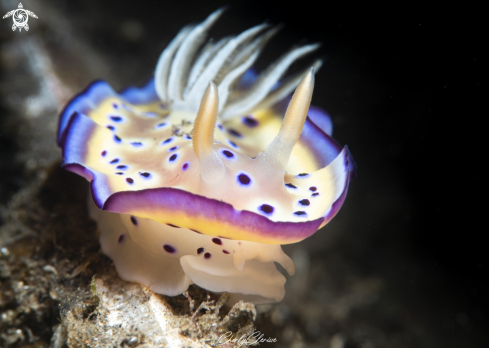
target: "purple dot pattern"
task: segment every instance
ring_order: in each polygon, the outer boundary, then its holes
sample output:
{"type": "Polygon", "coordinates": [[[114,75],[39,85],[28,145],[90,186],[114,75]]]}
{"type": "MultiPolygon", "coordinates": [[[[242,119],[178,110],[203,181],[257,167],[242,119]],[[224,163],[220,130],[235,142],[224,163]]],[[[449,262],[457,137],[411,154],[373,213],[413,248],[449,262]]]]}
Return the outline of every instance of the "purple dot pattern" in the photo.
{"type": "Polygon", "coordinates": [[[200,253],[204,252],[204,249],[205,248],[201,247],[197,249],[197,254],[202,254],[200,253]]]}
{"type": "Polygon", "coordinates": [[[218,245],[222,245],[222,243],[221,239],[217,238],[213,238],[212,241],[214,244],[218,245]]]}
{"type": "Polygon", "coordinates": [[[210,259],[211,258],[211,254],[208,252],[207,251],[204,255],[205,260],[206,259],[210,259]]]}
{"type": "MultiPolygon", "coordinates": [[[[114,110],[110,114],[105,116],[105,124],[101,125],[115,132],[110,133],[103,131],[108,135],[107,139],[110,144],[110,137],[124,145],[99,152],[101,157],[106,157],[101,161],[106,166],[111,157],[113,159],[109,162],[115,166],[107,168],[118,169],[111,174],[122,176],[121,179],[112,176],[111,180],[124,180],[132,186],[126,185],[126,190],[134,190],[140,188],[132,184],[139,184],[148,185],[160,178],[160,173],[156,174],[152,167],[148,168],[140,167],[142,170],[147,169],[153,170],[150,172],[137,171],[138,168],[131,163],[128,163],[128,158],[123,154],[117,153],[123,149],[129,149],[133,147],[139,147],[143,146],[145,152],[154,145],[169,145],[159,149],[164,157],[161,159],[167,163],[172,163],[171,171],[176,171],[175,176],[178,176],[178,170],[187,171],[191,163],[189,161],[182,163],[185,160],[188,143],[181,140],[186,139],[193,139],[187,134],[181,132],[180,125],[176,126],[177,131],[172,130],[173,134],[168,130],[172,126],[171,122],[162,122],[162,120],[145,120],[147,127],[151,133],[151,137],[148,142],[140,138],[131,138],[123,132],[125,127],[129,127],[128,118],[132,116],[128,114],[123,110],[118,111],[114,110]],[[152,128],[158,129],[166,126],[165,130],[156,131],[152,128]],[[125,138],[123,140],[116,134],[119,133],[125,138]],[[114,157],[119,155],[119,159],[114,157]],[[143,177],[147,181],[141,180],[143,177]],[[133,139],[137,141],[130,141],[133,139]]],[[[310,213],[307,207],[313,203],[317,205],[318,201],[312,198],[319,195],[318,188],[315,186],[308,187],[304,181],[300,182],[295,179],[292,180],[300,185],[297,186],[291,182],[285,183],[285,187],[294,191],[288,191],[296,205],[296,209],[303,209],[306,211],[288,211],[298,217],[306,217],[310,213]],[[309,196],[307,200],[301,196],[293,198],[294,194],[305,189],[309,191],[309,196]]],[[[224,127],[221,123],[216,126],[223,131],[224,135],[231,139],[247,137],[248,133],[253,131],[246,127],[252,128],[261,125],[261,121],[256,120],[251,114],[241,118],[241,124],[232,128],[224,127]]],[[[227,139],[222,141],[222,145],[217,145],[222,148],[218,150],[220,157],[226,160],[238,161],[241,157],[234,148],[239,149],[240,140],[235,140],[237,144],[231,140],[227,139]]],[[[272,200],[273,206],[269,204],[261,204],[267,200],[263,200],[248,210],[253,211],[259,215],[268,217],[274,213],[280,212],[281,208],[272,200]]],[[[244,188],[251,186],[252,190],[257,184],[255,176],[240,170],[235,175],[235,179],[238,185],[244,188]]],[[[137,112],[136,116],[144,116],[148,117],[161,116],[160,114],[152,113],[137,112]]],[[[292,176],[299,178],[311,177],[309,173],[296,173],[292,176]]],[[[223,240],[219,238],[212,238],[212,243],[220,246],[223,244],[223,240]]],[[[130,215],[130,221],[134,226],[138,226],[138,218],[130,215]]],[[[189,173],[181,174],[180,177],[188,180],[188,175],[193,175],[194,170],[199,170],[194,168],[189,173]]],[[[211,252],[219,252],[210,250],[205,255],[206,260],[211,257],[211,252]]],[[[124,108],[124,105],[113,104],[114,109],[124,108]]],[[[199,254],[204,254],[204,247],[197,249],[199,254]]],[[[139,149],[133,150],[131,155],[141,153],[139,149]]],[[[221,249],[224,254],[230,254],[227,250],[221,249]]],[[[181,228],[171,224],[167,225],[176,228],[181,228]]],[[[230,164],[226,164],[231,168],[235,168],[230,164]]],[[[124,239],[124,234],[118,237],[124,239]]],[[[168,247],[175,249],[168,244],[168,247]]]]}
{"type": "Polygon", "coordinates": [[[125,238],[125,234],[121,234],[118,239],[118,243],[120,244],[124,242],[125,238]]]}
{"type": "Polygon", "coordinates": [[[229,252],[228,251],[223,249],[223,253],[225,254],[229,254],[229,252]]]}
{"type": "Polygon", "coordinates": [[[162,246],[164,247],[163,248],[166,252],[171,253],[175,253],[176,251],[176,250],[173,246],[166,244],[162,246]]]}

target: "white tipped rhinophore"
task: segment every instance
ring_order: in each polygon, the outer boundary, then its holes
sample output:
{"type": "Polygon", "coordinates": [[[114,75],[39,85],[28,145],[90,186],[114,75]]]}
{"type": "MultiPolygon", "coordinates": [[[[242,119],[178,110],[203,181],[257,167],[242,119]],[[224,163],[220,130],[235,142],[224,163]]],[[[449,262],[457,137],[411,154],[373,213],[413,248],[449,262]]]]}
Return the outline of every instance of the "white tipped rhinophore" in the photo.
{"type": "MultiPolygon", "coordinates": [[[[269,106],[290,93],[298,82],[299,78],[295,75],[284,82],[278,89],[272,90],[293,62],[318,48],[318,44],[307,45],[293,49],[267,68],[247,91],[241,93],[232,90],[241,76],[251,67],[263,50],[265,45],[279,30],[279,26],[262,33],[269,25],[263,24],[253,27],[234,37],[227,37],[215,42],[210,41],[201,48],[205,41],[209,30],[222,13],[224,9],[219,9],[209,16],[205,21],[198,25],[185,27],[161,54],[155,73],[155,85],[158,96],[163,101],[171,104],[171,110],[195,113],[198,109],[209,80],[214,81],[217,85],[220,98],[218,116],[225,120],[244,115],[264,106],[269,106]]],[[[317,61],[313,65],[317,70],[322,62],[317,61]]]]}
{"type": "Polygon", "coordinates": [[[271,167],[276,170],[284,170],[287,165],[293,148],[302,131],[303,126],[308,112],[312,96],[314,85],[314,69],[312,66],[306,75],[302,79],[297,87],[291,100],[287,108],[282,125],[278,134],[263,153],[259,157],[260,161],[267,163],[271,167]]]}
{"type": "Polygon", "coordinates": [[[201,173],[201,177],[206,183],[211,184],[219,181],[223,176],[225,172],[225,167],[214,148],[213,149],[214,137],[214,131],[216,124],[217,115],[219,102],[217,86],[211,81],[206,90],[203,97],[195,120],[192,138],[193,151],[198,159],[201,173]]]}

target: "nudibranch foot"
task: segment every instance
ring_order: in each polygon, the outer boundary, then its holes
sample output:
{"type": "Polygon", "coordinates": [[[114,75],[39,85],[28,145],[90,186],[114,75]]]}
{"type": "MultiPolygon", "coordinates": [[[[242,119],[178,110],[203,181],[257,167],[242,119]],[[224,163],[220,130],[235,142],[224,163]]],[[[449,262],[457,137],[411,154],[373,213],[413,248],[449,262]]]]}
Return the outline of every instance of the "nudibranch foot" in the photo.
{"type": "Polygon", "coordinates": [[[280,245],[298,242],[309,237],[333,218],[344,202],[356,166],[347,147],[342,147],[331,137],[332,121],[323,110],[310,106],[314,85],[314,74],[323,62],[316,60],[308,69],[286,78],[282,78],[291,64],[318,48],[318,43],[292,49],[258,75],[251,68],[267,41],[279,30],[265,24],[256,26],[236,36],[205,43],[208,31],[223,12],[219,9],[200,24],[185,27],[160,55],[153,80],[141,88],[129,88],[118,94],[105,82],[97,81],[73,99],[61,114],[58,132],[58,143],[63,149],[63,167],[90,180],[92,218],[99,224],[102,251],[112,259],[121,278],[143,284],[156,292],[172,296],[182,293],[193,283],[215,292],[231,292],[233,300],[245,299],[260,303],[280,301],[284,295],[285,278],[274,265],[279,262],[290,275],[295,272],[292,260],[284,254],[280,245]],[[286,108],[283,101],[295,88],[294,93],[286,108]]]}
{"type": "Polygon", "coordinates": [[[100,241],[103,253],[112,259],[121,278],[127,281],[139,282],[153,291],[171,296],[178,295],[186,291],[189,285],[194,283],[213,292],[226,292],[243,294],[242,300],[251,295],[255,303],[279,302],[284,296],[285,277],[277,270],[274,262],[278,263],[292,276],[296,271],[291,259],[284,253],[279,245],[273,245],[206,236],[194,231],[176,226],[164,225],[151,220],[123,214],[118,214],[100,210],[92,203],[90,207],[91,216],[98,224],[101,234],[100,241]]]}

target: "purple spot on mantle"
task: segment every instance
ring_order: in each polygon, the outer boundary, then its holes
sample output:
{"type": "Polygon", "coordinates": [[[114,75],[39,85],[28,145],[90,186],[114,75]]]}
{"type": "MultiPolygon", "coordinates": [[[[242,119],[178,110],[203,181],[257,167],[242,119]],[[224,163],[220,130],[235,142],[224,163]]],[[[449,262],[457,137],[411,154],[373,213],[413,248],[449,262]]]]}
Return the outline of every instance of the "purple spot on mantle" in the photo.
{"type": "Polygon", "coordinates": [[[125,234],[121,234],[118,239],[118,243],[120,244],[120,243],[124,242],[125,238],[125,234]]]}
{"type": "Polygon", "coordinates": [[[131,178],[126,178],[126,182],[130,183],[128,184],[133,184],[134,180],[131,178]]]}
{"type": "Polygon", "coordinates": [[[239,147],[239,146],[235,144],[235,143],[230,140],[228,140],[228,143],[233,147],[238,149],[239,147]]]}
{"type": "Polygon", "coordinates": [[[170,156],[169,161],[172,162],[176,160],[178,156],[177,154],[172,154],[174,155],[170,156]]]}
{"type": "Polygon", "coordinates": [[[109,125],[105,128],[107,128],[112,131],[116,129],[114,128],[116,127],[109,125]]]}
{"type": "Polygon", "coordinates": [[[309,190],[314,192],[318,190],[317,189],[315,186],[311,186],[309,189],[309,190]]]}
{"type": "Polygon", "coordinates": [[[229,159],[234,157],[235,156],[234,153],[230,152],[232,151],[226,150],[224,150],[221,152],[224,157],[229,159]]]}
{"type": "Polygon", "coordinates": [[[101,152],[101,156],[104,156],[102,157],[106,156],[107,152],[107,150],[106,152],[105,150],[101,152]]]}
{"type": "Polygon", "coordinates": [[[133,216],[131,216],[130,219],[132,223],[136,226],[138,225],[138,223],[137,219],[133,216]]]}
{"type": "Polygon", "coordinates": [[[116,135],[114,135],[114,140],[118,143],[120,143],[122,141],[121,138],[116,135]]]}
{"type": "Polygon", "coordinates": [[[171,224],[168,223],[167,225],[171,227],[178,228],[179,228],[181,227],[171,224]]]}
{"type": "Polygon", "coordinates": [[[299,216],[303,216],[307,215],[306,212],[302,211],[298,211],[294,212],[294,215],[299,216]]]}
{"type": "Polygon", "coordinates": [[[131,145],[135,147],[140,147],[144,145],[140,142],[131,142],[131,145]]]}
{"type": "Polygon", "coordinates": [[[125,165],[119,165],[115,168],[119,169],[124,170],[122,169],[127,169],[127,166],[125,165]]]}
{"type": "Polygon", "coordinates": [[[118,105],[116,103],[112,103],[112,105],[114,109],[118,109],[118,105]]]}
{"type": "Polygon", "coordinates": [[[207,252],[204,254],[204,258],[207,259],[209,259],[211,256],[211,254],[207,252]]]}
{"type": "Polygon", "coordinates": [[[242,137],[241,133],[240,133],[237,131],[233,129],[228,129],[228,133],[229,133],[234,136],[240,138],[242,137]]]}
{"type": "Polygon", "coordinates": [[[250,176],[245,173],[242,172],[237,174],[237,179],[240,185],[241,184],[243,186],[248,186],[250,185],[252,180],[251,180],[250,176]]]}
{"type": "Polygon", "coordinates": [[[162,246],[164,247],[163,248],[166,252],[170,253],[174,253],[176,250],[175,248],[170,245],[166,244],[162,246]]]}
{"type": "Polygon", "coordinates": [[[172,152],[176,150],[177,148],[178,150],[178,146],[175,146],[171,147],[168,151],[168,152],[172,152]]]}
{"type": "Polygon", "coordinates": [[[120,122],[122,121],[122,117],[118,116],[110,116],[110,120],[111,119],[116,122],[120,122]]]}
{"type": "Polygon", "coordinates": [[[297,177],[304,178],[309,176],[309,174],[307,173],[301,173],[295,176],[297,177]]]}
{"type": "Polygon", "coordinates": [[[146,178],[150,177],[150,173],[146,172],[140,172],[139,174],[144,177],[146,178]]]}
{"type": "Polygon", "coordinates": [[[114,174],[118,175],[122,175],[125,173],[121,172],[117,172],[114,174]]]}
{"type": "Polygon", "coordinates": [[[182,167],[182,171],[183,169],[184,171],[188,169],[189,165],[189,162],[185,162],[182,167]]]}
{"type": "Polygon", "coordinates": [[[303,206],[308,206],[310,205],[310,201],[307,199],[303,199],[299,201],[299,205],[300,204],[303,206]]]}
{"type": "Polygon", "coordinates": [[[297,188],[294,184],[290,183],[287,183],[284,185],[290,188],[296,189],[297,188]]]}
{"type": "Polygon", "coordinates": [[[205,248],[201,247],[197,249],[197,254],[201,254],[204,250],[204,249],[205,248]]]}
{"type": "Polygon", "coordinates": [[[224,255],[225,254],[229,254],[229,252],[225,250],[223,250],[224,255]]]}
{"type": "Polygon", "coordinates": [[[252,117],[250,116],[246,116],[242,118],[242,122],[249,127],[253,128],[254,127],[258,126],[258,121],[252,117]]]}
{"type": "Polygon", "coordinates": [[[264,204],[260,206],[259,209],[266,214],[272,214],[274,211],[274,207],[271,207],[273,206],[266,204],[264,204]]]}
{"type": "Polygon", "coordinates": [[[154,128],[157,129],[161,128],[167,125],[167,122],[165,122],[157,124],[154,128]]]}
{"type": "Polygon", "coordinates": [[[162,144],[166,144],[170,143],[173,139],[173,137],[171,137],[167,139],[162,142],[162,144]]]}
{"type": "Polygon", "coordinates": [[[111,161],[110,162],[111,164],[115,164],[119,162],[119,160],[120,159],[116,158],[111,161]]]}
{"type": "Polygon", "coordinates": [[[320,194],[317,192],[315,193],[313,193],[312,196],[317,196],[320,194]]]}
{"type": "Polygon", "coordinates": [[[222,241],[218,238],[214,238],[213,237],[212,242],[218,245],[222,245],[222,241]]]}

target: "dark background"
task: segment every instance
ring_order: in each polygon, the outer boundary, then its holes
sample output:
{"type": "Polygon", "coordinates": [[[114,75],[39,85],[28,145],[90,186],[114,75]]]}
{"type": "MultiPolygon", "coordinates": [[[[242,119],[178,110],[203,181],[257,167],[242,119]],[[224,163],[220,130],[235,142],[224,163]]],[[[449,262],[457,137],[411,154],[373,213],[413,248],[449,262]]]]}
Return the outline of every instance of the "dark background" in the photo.
{"type": "MultiPolygon", "coordinates": [[[[265,53],[260,68],[295,43],[323,42],[317,56],[324,56],[327,60],[317,75],[313,104],[325,108],[333,118],[335,139],[349,147],[358,165],[358,177],[351,183],[349,195],[336,223],[347,223],[348,229],[343,246],[353,267],[364,273],[387,279],[389,291],[400,300],[426,310],[417,313],[424,318],[419,319],[438,335],[457,336],[470,347],[483,347],[489,312],[488,300],[485,214],[487,191],[485,163],[487,157],[486,104],[482,105],[482,91],[487,88],[482,72],[487,62],[483,47],[487,46],[487,29],[479,15],[483,11],[475,7],[451,8],[411,2],[378,6],[357,6],[352,3],[302,1],[291,3],[254,1],[233,1],[211,33],[217,36],[238,32],[264,21],[286,25],[265,53]]],[[[184,24],[203,20],[208,14],[227,3],[223,1],[181,1],[46,1],[63,13],[96,51],[114,61],[106,76],[76,76],[82,86],[97,78],[117,77],[112,83],[116,88],[143,83],[150,77],[160,52],[184,24]]],[[[0,168],[3,203],[29,179],[9,164],[16,151],[14,135],[0,128],[0,168]]],[[[49,36],[49,28],[37,28],[33,19],[30,34],[39,29],[49,36]]],[[[11,24],[2,23],[2,38],[11,24]]],[[[2,122],[0,127],[11,127],[2,122]]]]}

